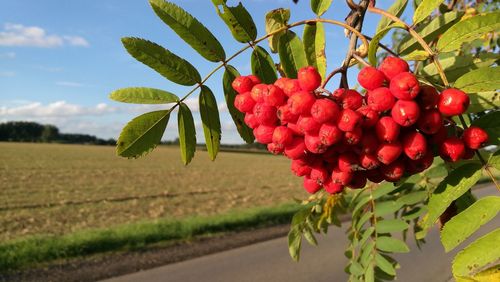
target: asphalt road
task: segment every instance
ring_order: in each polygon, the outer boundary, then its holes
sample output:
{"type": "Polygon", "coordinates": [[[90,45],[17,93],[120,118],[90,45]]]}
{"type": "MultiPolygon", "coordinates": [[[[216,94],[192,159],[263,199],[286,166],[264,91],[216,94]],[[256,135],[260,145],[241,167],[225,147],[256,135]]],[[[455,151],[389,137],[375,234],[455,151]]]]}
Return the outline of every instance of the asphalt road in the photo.
{"type": "MultiPolygon", "coordinates": [[[[291,260],[288,254],[287,239],[284,237],[185,261],[106,280],[110,282],[147,281],[180,281],[184,282],[197,281],[237,282],[256,281],[271,281],[275,282],[284,281],[290,282],[299,281],[347,281],[347,275],[343,270],[347,262],[343,254],[347,241],[345,234],[345,228],[330,228],[329,235],[318,237],[319,247],[309,246],[304,240],[300,263],[296,263],[291,260]]],[[[445,254],[442,246],[439,241],[439,231],[435,228],[428,234],[427,242],[420,251],[411,239],[409,243],[412,252],[406,254],[401,254],[394,256],[402,266],[398,271],[397,280],[408,282],[435,282],[447,281],[451,280],[450,264],[457,251],[445,254]]],[[[498,227],[499,223],[493,221],[481,228],[474,238],[479,237],[498,227]]],[[[476,192],[478,196],[495,193],[495,187],[487,187],[476,192]]],[[[475,240],[471,237],[462,247],[475,240]]]]}

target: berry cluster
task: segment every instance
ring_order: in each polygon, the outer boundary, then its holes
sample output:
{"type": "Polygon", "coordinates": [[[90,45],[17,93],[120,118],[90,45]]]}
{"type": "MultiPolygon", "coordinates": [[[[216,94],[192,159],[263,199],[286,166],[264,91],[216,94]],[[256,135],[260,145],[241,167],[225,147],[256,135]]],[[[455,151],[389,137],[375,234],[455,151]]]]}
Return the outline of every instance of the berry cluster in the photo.
{"type": "Polygon", "coordinates": [[[438,145],[440,156],[449,162],[472,157],[473,150],[482,146],[487,142],[488,134],[479,127],[471,127],[464,131],[461,138],[449,136],[443,118],[464,113],[469,105],[469,97],[458,89],[448,89],[439,94],[432,86],[421,86],[405,61],[394,57],[387,57],[378,68],[366,67],[358,74],[358,83],[368,91],[363,95],[352,89],[338,89],[326,96],[318,89],[322,79],[314,67],[306,67],[299,70],[297,79],[280,78],[273,85],[262,84],[256,76],[240,76],[233,81],[232,86],[239,94],[235,97],[234,106],[245,115],[245,123],[252,129],[257,141],[267,145],[268,150],[274,154],[283,154],[292,160],[291,169],[295,175],[304,177],[304,189],[313,194],[323,187],[329,193],[340,193],[346,185],[351,188],[363,188],[368,180],[379,184],[383,180],[397,182],[404,174],[409,175],[424,171],[432,164],[434,157],[430,144],[438,145]]]}

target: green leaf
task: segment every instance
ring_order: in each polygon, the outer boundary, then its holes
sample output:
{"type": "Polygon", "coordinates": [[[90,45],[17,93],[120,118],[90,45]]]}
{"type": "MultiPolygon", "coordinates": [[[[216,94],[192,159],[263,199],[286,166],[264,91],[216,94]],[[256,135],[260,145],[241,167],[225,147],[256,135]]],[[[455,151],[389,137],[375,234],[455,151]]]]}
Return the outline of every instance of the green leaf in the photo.
{"type": "Polygon", "coordinates": [[[369,44],[368,55],[368,59],[370,63],[370,64],[375,65],[377,64],[377,59],[376,54],[379,47],[379,43],[386,34],[393,28],[401,28],[401,25],[394,23],[378,32],[372,39],[369,44]]]}
{"type": "MultiPolygon", "coordinates": [[[[429,23],[420,25],[414,30],[428,43],[432,42],[452,25],[456,23],[462,16],[463,12],[452,11],[439,16],[433,18],[429,23]]],[[[414,51],[419,50],[423,51],[423,48],[414,37],[408,34],[402,38],[397,48],[400,55],[406,55],[414,51]]]]}
{"type": "Polygon", "coordinates": [[[441,52],[449,52],[461,48],[462,44],[465,43],[470,42],[482,36],[486,33],[500,29],[500,13],[498,11],[475,16],[459,22],[452,26],[442,35],[437,43],[437,49],[441,52]]]}
{"type": "Polygon", "coordinates": [[[292,227],[288,234],[288,241],[289,253],[293,260],[295,261],[299,261],[300,257],[301,242],[302,240],[301,234],[300,230],[296,227],[293,228],[292,227]]]}
{"type": "Polygon", "coordinates": [[[126,37],[122,38],[122,42],[129,54],[139,61],[153,69],[161,75],[175,83],[183,85],[190,86],[200,82],[201,78],[197,70],[187,61],[172,53],[158,44],[139,38],[126,37]]]}
{"type": "Polygon", "coordinates": [[[407,245],[402,241],[401,240],[386,236],[381,236],[377,238],[376,246],[379,250],[387,252],[402,253],[406,253],[410,251],[407,245]]]}
{"type": "Polygon", "coordinates": [[[387,214],[393,213],[397,211],[402,208],[402,203],[395,201],[386,201],[388,202],[377,203],[376,207],[375,208],[375,216],[383,216],[387,214]]]}
{"type": "Polygon", "coordinates": [[[452,264],[452,271],[455,278],[464,278],[472,276],[488,267],[498,263],[500,256],[500,228],[497,229],[480,238],[461,251],[456,255],[452,264]]]}
{"type": "Polygon", "coordinates": [[[442,0],[424,0],[419,4],[414,13],[413,20],[413,24],[414,26],[429,16],[435,9],[439,7],[439,5],[444,1],[442,0]]]}
{"type": "Polygon", "coordinates": [[[373,214],[370,212],[365,212],[362,217],[357,221],[355,227],[357,230],[361,229],[361,228],[364,224],[365,223],[370,219],[373,214]]]}
{"type": "Polygon", "coordinates": [[[181,151],[181,157],[184,164],[185,165],[189,164],[194,156],[196,148],[196,135],[194,121],[191,112],[186,104],[182,103],[179,105],[178,116],[178,123],[179,139],[179,143],[181,151]]]}
{"type": "Polygon", "coordinates": [[[363,233],[361,238],[359,242],[359,246],[363,246],[373,233],[374,233],[375,229],[372,225],[371,227],[367,228],[363,233]]]}
{"type": "Polygon", "coordinates": [[[421,202],[425,200],[427,197],[428,196],[427,191],[417,191],[405,195],[397,199],[397,201],[405,205],[413,205],[421,202]]]}
{"type": "Polygon", "coordinates": [[[235,124],[239,134],[246,143],[253,143],[254,139],[253,133],[252,129],[247,126],[244,122],[244,113],[239,112],[234,106],[234,100],[237,94],[231,85],[235,78],[241,75],[236,70],[232,65],[227,65],[223,77],[223,88],[227,107],[230,114],[235,124]]]}
{"type": "Polygon", "coordinates": [[[215,97],[211,90],[206,86],[202,84],[199,99],[199,104],[200,112],[205,138],[206,145],[209,156],[212,161],[216,158],[219,148],[221,136],[221,127],[218,108],[217,102],[215,97]]]}
{"type": "Polygon", "coordinates": [[[406,55],[405,55],[401,58],[407,61],[424,61],[428,59],[429,58],[429,54],[426,51],[422,50],[416,50],[406,55]]]}
{"type": "Polygon", "coordinates": [[[260,78],[263,83],[270,84],[274,83],[277,79],[276,67],[272,58],[268,52],[263,48],[257,45],[251,55],[251,68],[253,74],[260,78]]]}
{"type": "Polygon", "coordinates": [[[305,227],[303,231],[304,238],[309,242],[309,244],[316,246],[318,245],[317,241],[312,231],[309,227],[305,227]]]}
{"type": "Polygon", "coordinates": [[[408,228],[409,226],[406,222],[398,219],[386,219],[378,222],[377,221],[376,229],[377,233],[386,233],[397,232],[402,231],[408,228]]]}
{"type": "Polygon", "coordinates": [[[456,80],[454,87],[460,89],[465,92],[470,93],[476,92],[491,91],[495,91],[500,89],[500,67],[486,67],[478,69],[468,72],[456,80]]]}
{"type": "Polygon", "coordinates": [[[325,53],[325,35],[323,23],[318,22],[316,23],[307,24],[304,26],[303,41],[307,60],[309,65],[316,67],[323,80],[326,75],[326,62],[327,64],[325,53]]]}
{"type": "Polygon", "coordinates": [[[216,8],[217,13],[226,24],[229,28],[234,38],[238,41],[243,43],[255,41],[257,34],[257,30],[254,22],[251,16],[241,2],[237,6],[233,7],[229,7],[225,4],[227,0],[212,0],[212,1],[216,8]]]}
{"type": "Polygon", "coordinates": [[[320,16],[325,12],[327,11],[330,6],[332,2],[332,0],[311,0],[311,3],[310,1],[312,11],[317,15],[320,16]]]}
{"type": "Polygon", "coordinates": [[[396,273],[395,269],[392,263],[388,261],[385,257],[378,253],[376,253],[375,256],[375,262],[378,267],[383,271],[388,274],[395,277],[396,273]]]}
{"type": "Polygon", "coordinates": [[[110,99],[120,102],[128,103],[145,104],[163,104],[174,103],[179,101],[179,99],[176,95],[169,92],[158,89],[142,87],[133,87],[129,88],[124,88],[113,91],[110,95],[110,99]]]}
{"type": "Polygon", "coordinates": [[[213,62],[224,61],[226,57],[223,47],[211,32],[193,16],[180,7],[170,2],[162,0],[148,0],[151,6],[158,17],[183,39],[188,44],[206,59],[213,62]]]}
{"type": "Polygon", "coordinates": [[[430,197],[428,205],[429,210],[427,215],[421,220],[419,224],[422,230],[416,234],[417,239],[424,238],[428,230],[453,201],[457,199],[474,185],[478,181],[481,176],[481,164],[473,163],[468,163],[458,167],[450,172],[448,176],[441,182],[430,197]]]}
{"type": "MultiPolygon", "coordinates": [[[[401,15],[404,11],[407,5],[408,0],[396,0],[387,10],[388,13],[394,15],[398,17],[402,16],[401,15]]],[[[382,17],[377,26],[375,33],[376,34],[388,27],[392,22],[388,17],[382,17]]]]}
{"type": "Polygon", "coordinates": [[[166,110],[156,111],[143,114],[135,118],[124,127],[118,139],[116,149],[117,155],[130,158],[136,158],[145,155],[154,149],[160,142],[166,127],[169,119],[170,111],[166,110]]]}
{"type": "Polygon", "coordinates": [[[428,210],[426,206],[421,206],[423,207],[416,207],[407,212],[404,213],[402,217],[402,219],[407,220],[413,220],[419,217],[423,214],[428,210]]]}
{"type": "Polygon", "coordinates": [[[482,112],[486,110],[500,109],[500,95],[495,91],[490,91],[486,92],[474,93],[469,93],[470,103],[467,109],[467,113],[471,113],[482,112]]]}
{"type": "MultiPolygon", "coordinates": [[[[488,53],[483,53],[475,58],[469,55],[458,56],[454,56],[443,58],[438,58],[441,64],[449,82],[455,82],[458,78],[467,73],[471,71],[480,68],[487,67],[495,63],[498,57],[496,54],[488,53]]],[[[441,83],[441,79],[438,71],[435,64],[427,64],[421,71],[422,75],[428,80],[435,83],[441,83]]]]}
{"type": "Polygon", "coordinates": [[[500,197],[492,196],[488,196],[477,201],[465,210],[452,218],[445,224],[441,232],[441,240],[446,252],[448,252],[453,249],[465,240],[483,225],[495,217],[500,211],[500,197]]]}
{"type": "Polygon", "coordinates": [[[350,273],[358,276],[363,274],[364,273],[364,269],[363,268],[358,262],[354,261],[353,261],[350,266],[349,269],[350,273]]]}
{"type": "MultiPolygon", "coordinates": [[[[271,11],[266,14],[265,19],[265,25],[266,33],[269,34],[286,27],[290,18],[290,10],[288,9],[279,8],[271,11]]],[[[278,53],[278,47],[279,39],[285,32],[285,30],[276,33],[268,38],[270,48],[273,53],[278,53]]]]}
{"type": "Polygon", "coordinates": [[[500,170],[500,149],[495,152],[495,153],[491,155],[488,161],[488,165],[492,166],[499,170],[500,170]]]}
{"type": "MultiPolygon", "coordinates": [[[[489,139],[488,143],[493,144],[500,145],[500,111],[492,111],[488,113],[473,121],[472,124],[473,126],[477,126],[485,130],[489,134],[489,139]]],[[[500,102],[496,104],[500,107],[500,102]]]]}
{"type": "Polygon", "coordinates": [[[367,267],[364,274],[364,282],[374,282],[375,280],[374,267],[371,265],[367,267]]]}
{"type": "Polygon", "coordinates": [[[297,78],[297,71],[301,68],[307,66],[307,61],[306,56],[303,45],[301,41],[295,33],[291,31],[287,31],[282,35],[280,37],[278,47],[278,51],[282,67],[286,77],[291,78],[297,78]]]}

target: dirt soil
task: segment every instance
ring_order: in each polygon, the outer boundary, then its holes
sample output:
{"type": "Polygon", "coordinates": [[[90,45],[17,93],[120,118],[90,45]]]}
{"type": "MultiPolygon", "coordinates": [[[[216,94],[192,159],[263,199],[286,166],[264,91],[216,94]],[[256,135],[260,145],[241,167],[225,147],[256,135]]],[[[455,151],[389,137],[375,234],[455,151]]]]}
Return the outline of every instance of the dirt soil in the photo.
{"type": "Polygon", "coordinates": [[[228,233],[207,237],[194,239],[188,242],[181,242],[168,246],[159,247],[136,251],[113,253],[89,257],[67,260],[36,268],[7,274],[0,274],[0,281],[94,281],[122,275],[152,268],[193,258],[255,243],[280,237],[286,235],[289,230],[289,225],[279,225],[281,226],[263,228],[232,233],[228,233]]]}

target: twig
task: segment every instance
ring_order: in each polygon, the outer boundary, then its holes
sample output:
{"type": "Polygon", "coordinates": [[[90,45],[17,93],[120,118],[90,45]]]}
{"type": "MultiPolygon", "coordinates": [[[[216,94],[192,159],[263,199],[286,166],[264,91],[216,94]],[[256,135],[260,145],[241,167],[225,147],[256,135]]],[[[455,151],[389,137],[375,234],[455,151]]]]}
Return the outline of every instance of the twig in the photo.
{"type": "MultiPolygon", "coordinates": [[[[399,55],[390,49],[390,48],[383,44],[379,42],[378,41],[378,46],[380,47],[392,55],[396,57],[400,57],[399,55]]],[[[370,41],[372,41],[373,38],[364,34],[363,35],[370,41]]]]}

